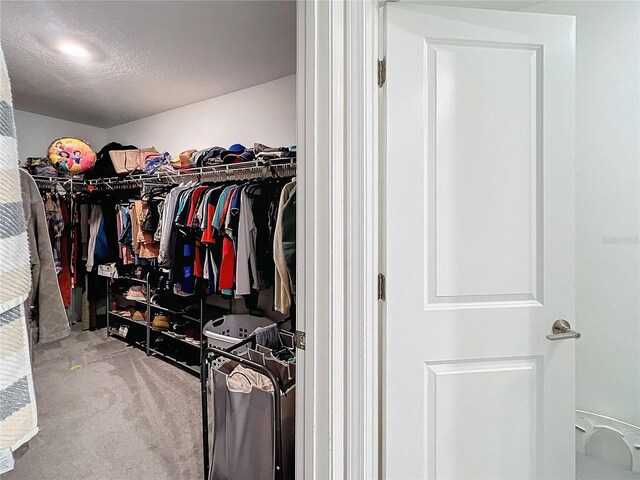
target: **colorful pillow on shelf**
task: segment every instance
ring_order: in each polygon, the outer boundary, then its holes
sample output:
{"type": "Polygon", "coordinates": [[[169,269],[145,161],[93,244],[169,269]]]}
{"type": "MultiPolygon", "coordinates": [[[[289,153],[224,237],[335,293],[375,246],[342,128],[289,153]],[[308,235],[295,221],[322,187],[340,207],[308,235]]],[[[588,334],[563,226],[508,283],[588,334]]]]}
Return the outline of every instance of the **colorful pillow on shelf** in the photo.
{"type": "Polygon", "coordinates": [[[53,141],[48,150],[48,157],[51,162],[60,172],[75,175],[82,174],[94,167],[96,160],[96,155],[88,144],[82,140],[72,137],[63,137],[53,141]]]}

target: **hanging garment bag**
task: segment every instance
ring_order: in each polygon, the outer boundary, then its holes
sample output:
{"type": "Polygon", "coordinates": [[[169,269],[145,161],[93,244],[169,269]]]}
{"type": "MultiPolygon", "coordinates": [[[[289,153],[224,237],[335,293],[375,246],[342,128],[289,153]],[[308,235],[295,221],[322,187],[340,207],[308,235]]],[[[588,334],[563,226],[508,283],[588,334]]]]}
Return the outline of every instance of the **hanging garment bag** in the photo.
{"type": "MultiPolygon", "coordinates": [[[[269,480],[276,478],[275,438],[275,425],[276,419],[273,393],[254,386],[248,391],[237,391],[230,377],[239,362],[229,361],[212,370],[213,409],[214,413],[213,438],[211,455],[212,463],[209,474],[209,480],[242,480],[246,479],[269,480]]],[[[293,480],[295,475],[295,386],[281,396],[282,454],[282,480],[293,480]]]]}

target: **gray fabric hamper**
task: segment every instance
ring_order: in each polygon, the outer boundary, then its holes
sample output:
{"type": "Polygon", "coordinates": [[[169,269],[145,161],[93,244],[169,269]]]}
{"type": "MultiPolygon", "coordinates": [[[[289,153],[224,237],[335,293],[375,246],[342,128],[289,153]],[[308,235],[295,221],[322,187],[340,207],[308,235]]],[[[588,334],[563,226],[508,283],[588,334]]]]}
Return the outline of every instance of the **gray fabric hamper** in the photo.
{"type": "MultiPolygon", "coordinates": [[[[227,377],[239,363],[233,361],[229,361],[211,370],[213,398],[213,438],[210,457],[212,461],[208,480],[273,480],[275,472],[275,435],[274,424],[275,418],[273,394],[256,388],[247,393],[230,391],[227,386],[227,377]]],[[[295,479],[295,386],[281,396],[282,428],[282,464],[284,480],[295,479]]]]}

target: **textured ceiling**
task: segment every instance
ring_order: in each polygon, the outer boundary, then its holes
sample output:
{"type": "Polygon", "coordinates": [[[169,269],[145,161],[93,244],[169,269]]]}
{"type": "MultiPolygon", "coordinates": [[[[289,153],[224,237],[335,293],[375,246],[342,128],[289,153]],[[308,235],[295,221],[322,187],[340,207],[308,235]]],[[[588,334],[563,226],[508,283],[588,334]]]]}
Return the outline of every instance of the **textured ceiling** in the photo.
{"type": "Polygon", "coordinates": [[[295,73],[296,53],[295,1],[46,1],[40,2],[3,0],[0,4],[0,35],[11,79],[15,108],[100,127],[111,127],[167,110],[263,83],[295,73]],[[56,46],[65,41],[81,44],[91,52],[91,61],[74,60],[58,52],[56,46]]]}

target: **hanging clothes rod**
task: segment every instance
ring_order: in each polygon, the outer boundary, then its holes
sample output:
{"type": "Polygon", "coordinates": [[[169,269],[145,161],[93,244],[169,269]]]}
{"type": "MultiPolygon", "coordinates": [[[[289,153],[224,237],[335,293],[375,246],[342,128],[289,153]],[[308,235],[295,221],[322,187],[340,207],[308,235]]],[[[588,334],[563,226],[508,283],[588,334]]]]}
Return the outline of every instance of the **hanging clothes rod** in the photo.
{"type": "Polygon", "coordinates": [[[105,189],[110,190],[121,190],[141,187],[152,183],[158,185],[176,184],[188,181],[206,181],[223,182],[229,180],[245,180],[277,174],[281,174],[285,176],[292,176],[296,174],[296,157],[287,157],[268,160],[256,160],[248,162],[215,165],[188,169],[172,172],[162,172],[154,174],[136,174],[119,177],[111,177],[86,180],[75,177],[52,177],[40,175],[32,175],[39,187],[46,188],[60,187],[65,191],[71,191],[84,189],[95,190],[105,189]]]}
{"type": "Polygon", "coordinates": [[[135,174],[122,177],[112,177],[82,181],[85,185],[113,187],[121,185],[132,184],[140,185],[144,182],[151,181],[178,183],[185,180],[200,180],[206,178],[215,178],[221,181],[248,178],[271,171],[276,172],[282,170],[295,172],[296,160],[293,156],[264,161],[260,160],[230,164],[225,164],[194,168],[173,172],[161,172],[154,174],[135,174]]]}
{"type": "Polygon", "coordinates": [[[73,177],[54,177],[43,175],[32,175],[32,177],[35,181],[39,189],[55,189],[60,193],[69,193],[83,188],[84,184],[81,180],[74,179],[73,177]]]}
{"type": "Polygon", "coordinates": [[[37,185],[54,186],[58,185],[64,188],[66,186],[71,184],[71,178],[65,178],[53,177],[42,175],[32,175],[32,177],[36,182],[37,185]]]}

